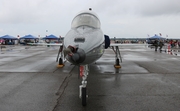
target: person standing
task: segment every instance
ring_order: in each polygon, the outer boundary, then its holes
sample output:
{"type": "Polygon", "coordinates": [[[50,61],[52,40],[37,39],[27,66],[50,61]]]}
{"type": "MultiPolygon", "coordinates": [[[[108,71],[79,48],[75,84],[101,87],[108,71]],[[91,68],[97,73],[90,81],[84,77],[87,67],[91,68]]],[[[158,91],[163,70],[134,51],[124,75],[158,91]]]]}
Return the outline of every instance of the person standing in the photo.
{"type": "Polygon", "coordinates": [[[162,50],[162,48],[164,44],[162,40],[160,40],[159,43],[159,47],[160,53],[162,50]]]}
{"type": "Polygon", "coordinates": [[[158,41],[159,40],[155,39],[154,44],[155,47],[155,51],[157,51],[158,45],[158,41]]]}

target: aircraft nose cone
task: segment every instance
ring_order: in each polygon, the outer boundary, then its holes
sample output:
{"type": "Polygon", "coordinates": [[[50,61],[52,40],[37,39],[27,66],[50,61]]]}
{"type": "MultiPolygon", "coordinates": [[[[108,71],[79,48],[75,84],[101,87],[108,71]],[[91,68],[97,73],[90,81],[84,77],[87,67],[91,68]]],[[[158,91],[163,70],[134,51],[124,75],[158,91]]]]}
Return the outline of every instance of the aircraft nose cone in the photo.
{"type": "Polygon", "coordinates": [[[78,53],[76,53],[72,55],[72,61],[73,59],[76,63],[80,58],[80,57],[78,53]]]}
{"type": "Polygon", "coordinates": [[[79,48],[78,48],[76,52],[71,52],[73,51],[69,48],[66,48],[64,51],[64,55],[70,62],[74,64],[78,64],[82,63],[85,59],[86,56],[84,50],[79,48]]]}
{"type": "Polygon", "coordinates": [[[79,48],[76,53],[75,52],[72,56],[72,60],[77,64],[78,64],[82,63],[85,59],[85,54],[84,50],[79,48]]]}

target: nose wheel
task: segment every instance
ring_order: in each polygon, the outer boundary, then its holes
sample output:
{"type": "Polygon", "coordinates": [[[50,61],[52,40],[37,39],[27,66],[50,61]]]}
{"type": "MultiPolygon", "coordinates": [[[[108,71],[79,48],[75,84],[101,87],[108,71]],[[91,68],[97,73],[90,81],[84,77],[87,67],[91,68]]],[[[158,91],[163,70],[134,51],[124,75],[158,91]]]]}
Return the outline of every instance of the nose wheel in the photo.
{"type": "Polygon", "coordinates": [[[81,97],[82,101],[82,105],[85,106],[86,106],[86,99],[87,97],[86,92],[86,88],[82,88],[81,93],[82,91],[82,96],[81,97]]]}

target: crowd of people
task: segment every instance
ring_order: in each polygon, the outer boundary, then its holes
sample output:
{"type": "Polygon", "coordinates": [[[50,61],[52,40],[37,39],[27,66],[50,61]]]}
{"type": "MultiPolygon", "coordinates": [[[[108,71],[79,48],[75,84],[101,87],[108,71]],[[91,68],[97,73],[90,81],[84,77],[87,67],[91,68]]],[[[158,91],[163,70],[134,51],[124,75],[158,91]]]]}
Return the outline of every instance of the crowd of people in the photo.
{"type": "Polygon", "coordinates": [[[14,45],[15,44],[15,40],[9,39],[0,39],[0,44],[3,45],[14,45]]]}
{"type": "Polygon", "coordinates": [[[173,40],[169,40],[169,44],[171,45],[171,49],[172,48],[177,46],[180,47],[180,41],[176,40],[175,41],[173,40]]]}
{"type": "Polygon", "coordinates": [[[164,46],[164,41],[162,40],[155,39],[154,43],[153,44],[155,47],[155,51],[157,51],[159,45],[159,50],[162,51],[162,47],[164,46]]]}
{"type": "Polygon", "coordinates": [[[159,39],[161,40],[155,39],[153,42],[153,46],[155,46],[155,50],[156,52],[159,46],[159,50],[162,51],[162,47],[166,44],[168,44],[172,47],[170,48],[179,48],[180,46],[180,41],[176,40],[165,40],[159,39]]]}

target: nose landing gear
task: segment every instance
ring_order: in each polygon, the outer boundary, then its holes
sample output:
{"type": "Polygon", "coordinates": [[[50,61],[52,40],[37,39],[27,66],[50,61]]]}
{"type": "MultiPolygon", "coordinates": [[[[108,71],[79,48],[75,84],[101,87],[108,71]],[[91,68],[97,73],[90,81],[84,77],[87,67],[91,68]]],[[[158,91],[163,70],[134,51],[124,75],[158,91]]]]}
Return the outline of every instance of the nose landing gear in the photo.
{"type": "Polygon", "coordinates": [[[87,80],[86,80],[88,75],[89,69],[88,70],[88,65],[84,65],[86,66],[80,66],[79,71],[80,69],[80,75],[82,78],[82,85],[79,86],[79,97],[80,97],[82,101],[82,105],[85,106],[86,106],[87,102],[87,96],[88,98],[87,93],[87,87],[86,89],[87,84],[87,80]]]}

